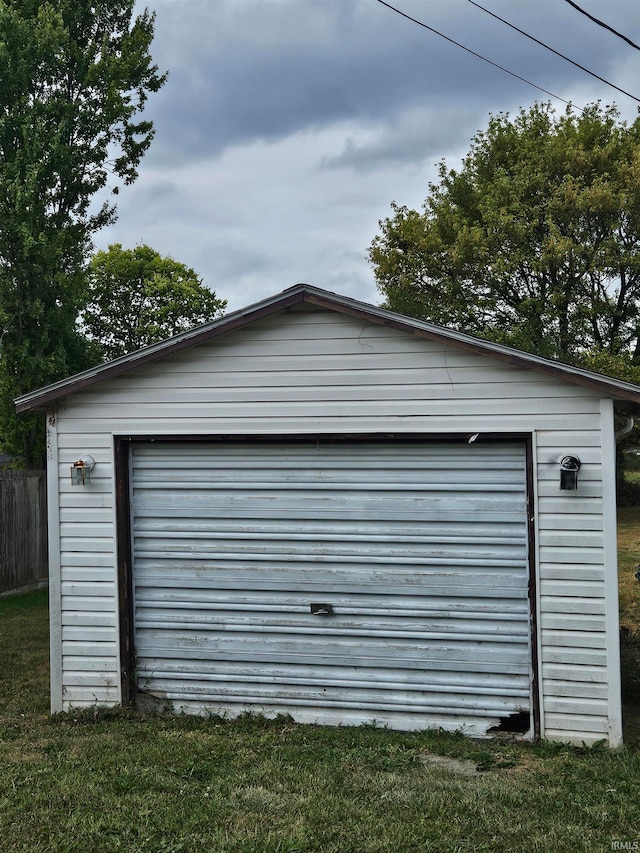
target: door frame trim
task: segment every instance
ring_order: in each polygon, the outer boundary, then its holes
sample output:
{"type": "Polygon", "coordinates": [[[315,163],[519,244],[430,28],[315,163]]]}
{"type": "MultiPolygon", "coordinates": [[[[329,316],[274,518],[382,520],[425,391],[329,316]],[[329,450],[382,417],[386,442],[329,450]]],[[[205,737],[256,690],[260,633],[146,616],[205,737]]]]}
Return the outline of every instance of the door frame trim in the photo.
{"type": "Polygon", "coordinates": [[[123,706],[135,705],[136,697],[135,644],[134,637],[133,566],[131,511],[131,445],[141,443],[153,443],[212,444],[221,442],[274,443],[304,443],[316,441],[351,443],[411,442],[464,444],[472,441],[480,443],[522,443],[525,449],[525,476],[528,546],[527,556],[531,668],[531,716],[534,739],[540,739],[540,688],[538,646],[536,551],[534,506],[535,482],[533,466],[533,436],[532,432],[485,433],[475,436],[467,432],[447,434],[372,432],[339,434],[303,433],[272,435],[247,434],[203,435],[166,435],[158,434],[114,436],[114,459],[116,510],[121,696],[123,706]]]}

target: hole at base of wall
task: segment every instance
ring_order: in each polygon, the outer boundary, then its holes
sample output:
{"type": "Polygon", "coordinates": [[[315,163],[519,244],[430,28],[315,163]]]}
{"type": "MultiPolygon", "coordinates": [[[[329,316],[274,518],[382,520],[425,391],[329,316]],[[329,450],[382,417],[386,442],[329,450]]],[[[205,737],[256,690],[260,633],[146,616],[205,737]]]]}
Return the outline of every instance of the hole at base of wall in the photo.
{"type": "Polygon", "coordinates": [[[499,724],[490,728],[488,731],[489,733],[496,732],[521,733],[525,733],[529,731],[531,722],[530,719],[530,713],[527,711],[519,711],[511,714],[501,719],[499,724]]]}

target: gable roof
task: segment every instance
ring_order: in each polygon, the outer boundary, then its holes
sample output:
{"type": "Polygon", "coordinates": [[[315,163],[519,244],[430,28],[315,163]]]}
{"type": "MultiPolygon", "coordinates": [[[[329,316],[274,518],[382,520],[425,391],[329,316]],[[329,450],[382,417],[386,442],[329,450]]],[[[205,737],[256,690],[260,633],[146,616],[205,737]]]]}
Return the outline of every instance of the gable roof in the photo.
{"type": "Polygon", "coordinates": [[[108,379],[112,378],[180,351],[209,341],[220,335],[246,326],[270,315],[303,303],[345,314],[459,348],[522,368],[534,371],[593,389],[623,404],[625,411],[640,412],[640,386],[538,356],[429,323],[411,318],[306,284],[298,284],[279,294],[163,341],[18,397],[15,402],[17,412],[36,411],[47,411],[55,401],[108,379]]]}

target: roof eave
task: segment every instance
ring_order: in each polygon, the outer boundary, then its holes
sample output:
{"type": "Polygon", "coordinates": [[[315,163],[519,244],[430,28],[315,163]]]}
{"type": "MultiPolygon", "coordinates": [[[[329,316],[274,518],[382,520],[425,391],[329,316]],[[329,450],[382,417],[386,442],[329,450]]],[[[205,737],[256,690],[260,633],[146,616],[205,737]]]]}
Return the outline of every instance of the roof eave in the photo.
{"type": "MultiPolygon", "coordinates": [[[[383,316],[388,313],[382,309],[376,309],[377,313],[360,309],[357,305],[351,306],[346,305],[344,309],[346,313],[393,328],[448,345],[452,344],[467,351],[487,357],[491,357],[514,366],[543,373],[550,376],[604,392],[605,396],[634,403],[640,412],[640,386],[635,386],[630,383],[620,383],[616,380],[578,368],[544,359],[507,347],[462,334],[453,335],[445,330],[439,332],[437,328],[423,328],[411,322],[403,320],[401,316],[383,316]]],[[[325,297],[310,293],[306,300],[321,307],[332,307],[325,297]]]]}
{"type": "Polygon", "coordinates": [[[104,380],[114,378],[137,367],[155,362],[169,355],[210,340],[220,335],[239,328],[304,301],[304,290],[289,292],[282,296],[258,303],[221,318],[214,323],[199,327],[167,340],[80,373],[59,382],[30,392],[15,399],[14,403],[18,413],[29,412],[47,412],[55,402],[104,380]]]}

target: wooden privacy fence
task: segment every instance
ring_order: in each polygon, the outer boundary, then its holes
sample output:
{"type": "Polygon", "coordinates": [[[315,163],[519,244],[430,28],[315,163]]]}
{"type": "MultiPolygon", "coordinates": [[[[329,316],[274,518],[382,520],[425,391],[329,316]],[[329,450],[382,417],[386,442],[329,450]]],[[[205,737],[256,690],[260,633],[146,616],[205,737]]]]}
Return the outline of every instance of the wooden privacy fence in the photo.
{"type": "Polygon", "coordinates": [[[23,471],[8,469],[0,469],[0,594],[14,590],[34,588],[47,582],[48,575],[46,482],[45,471],[23,471]]]}

